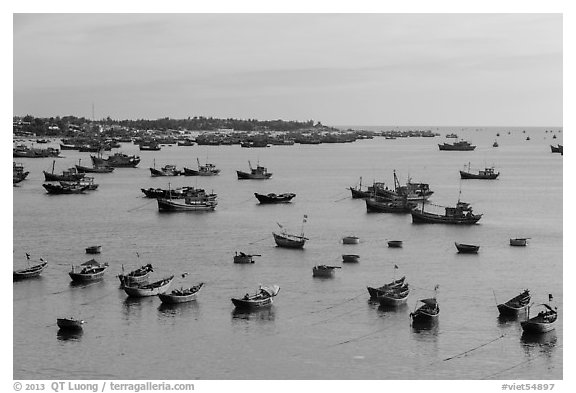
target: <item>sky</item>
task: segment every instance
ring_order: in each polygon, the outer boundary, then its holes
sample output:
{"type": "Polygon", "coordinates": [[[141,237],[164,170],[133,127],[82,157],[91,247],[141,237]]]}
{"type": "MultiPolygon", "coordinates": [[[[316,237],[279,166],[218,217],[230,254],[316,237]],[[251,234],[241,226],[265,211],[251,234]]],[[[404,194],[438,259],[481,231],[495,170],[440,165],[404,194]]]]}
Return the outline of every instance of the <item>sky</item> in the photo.
{"type": "Polygon", "coordinates": [[[311,119],[327,125],[346,125],[563,126],[563,16],[559,13],[505,14],[391,14],[379,13],[357,14],[90,14],[15,14],[13,18],[13,114],[43,117],[73,115],[91,118],[93,104],[95,118],[129,119],[184,118],[196,116],[269,120],[277,119],[305,121],[311,119]]]}

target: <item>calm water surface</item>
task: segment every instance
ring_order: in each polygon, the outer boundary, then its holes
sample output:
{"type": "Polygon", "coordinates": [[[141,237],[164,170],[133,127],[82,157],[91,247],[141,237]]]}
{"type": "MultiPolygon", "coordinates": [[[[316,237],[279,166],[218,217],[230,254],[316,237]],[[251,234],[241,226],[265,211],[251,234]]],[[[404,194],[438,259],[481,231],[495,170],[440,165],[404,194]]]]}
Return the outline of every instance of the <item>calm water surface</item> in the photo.
{"type": "MultiPolygon", "coordinates": [[[[111,174],[95,174],[100,189],[85,195],[49,196],[42,187],[43,170],[51,170],[52,159],[15,159],[31,172],[28,179],[13,189],[13,269],[25,267],[25,252],[51,263],[41,278],[13,283],[14,379],[562,379],[563,332],[562,325],[562,156],[550,152],[549,144],[563,143],[561,132],[556,140],[543,129],[454,130],[479,147],[473,152],[439,152],[437,145],[451,129],[439,129],[443,137],[363,140],[350,144],[299,145],[252,149],[230,146],[163,147],[159,152],[139,152],[137,146],[125,142],[118,151],[141,156],[138,169],[117,169],[111,174]],[[362,175],[364,183],[383,180],[392,186],[394,168],[403,184],[408,178],[429,183],[433,191],[432,204],[454,206],[459,196],[484,215],[477,226],[412,225],[410,215],[367,214],[363,200],[352,200],[346,188],[356,184],[362,175]],[[119,287],[116,273],[152,262],[156,277],[189,272],[187,278],[176,278],[173,287],[205,282],[197,301],[172,307],[163,306],[157,297],[131,300],[119,287]],[[499,320],[495,301],[503,302],[529,287],[536,303],[545,302],[551,292],[560,314],[556,330],[540,337],[524,337],[518,321],[499,320]],[[159,213],[155,201],[144,198],[139,188],[167,187],[169,181],[172,187],[190,185],[217,192],[219,207],[212,213],[159,213]],[[378,286],[404,274],[413,288],[406,306],[397,310],[384,310],[369,301],[366,286],[378,286]],[[83,248],[98,244],[104,248],[97,260],[111,264],[103,281],[85,286],[70,285],[69,266],[90,260],[83,248]],[[277,284],[282,288],[272,307],[258,312],[236,313],[230,299],[256,290],[259,284],[277,284]],[[152,178],[148,167],[170,164],[195,168],[197,158],[215,163],[223,172],[213,178],[152,178]],[[409,315],[420,299],[433,296],[436,284],[441,312],[438,323],[427,330],[411,327],[409,315]],[[302,251],[276,248],[272,236],[278,223],[299,232],[303,214],[309,215],[304,231],[310,240],[302,251]],[[460,180],[458,170],[469,162],[476,170],[494,164],[501,173],[498,181],[460,180]],[[266,166],[274,175],[267,181],[237,181],[235,170],[248,170],[248,160],[266,166]],[[252,193],[291,192],[298,194],[291,204],[260,206],[252,193]],[[56,317],[72,315],[87,321],[82,333],[67,336],[58,332],[56,317]],[[312,278],[312,268],[317,262],[341,266],[333,279],[312,278]],[[254,265],[236,265],[231,262],[235,251],[261,254],[254,265]],[[481,245],[479,255],[457,255],[454,241],[481,245]],[[531,237],[528,247],[509,247],[509,237],[531,237]],[[342,253],[360,254],[359,264],[341,264],[342,253]],[[352,234],[362,238],[359,245],[341,245],[341,237],[352,234]],[[385,243],[390,239],[404,240],[403,249],[388,249],[385,243]],[[491,147],[498,131],[499,148],[491,147]]],[[[89,166],[89,154],[65,150],[56,162],[57,173],[79,162],[89,166]]]]}

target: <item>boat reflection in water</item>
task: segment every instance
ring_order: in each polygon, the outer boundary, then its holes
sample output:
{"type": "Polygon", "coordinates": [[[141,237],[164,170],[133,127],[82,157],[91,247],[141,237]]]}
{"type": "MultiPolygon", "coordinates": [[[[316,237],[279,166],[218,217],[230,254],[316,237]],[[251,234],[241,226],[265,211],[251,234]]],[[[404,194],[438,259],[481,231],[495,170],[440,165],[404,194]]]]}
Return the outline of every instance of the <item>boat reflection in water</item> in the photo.
{"type": "Polygon", "coordinates": [[[241,320],[248,321],[262,321],[260,322],[275,321],[275,306],[271,305],[270,307],[250,309],[248,308],[235,308],[232,312],[232,320],[240,322],[241,320]]]}
{"type": "Polygon", "coordinates": [[[161,303],[158,308],[158,311],[161,317],[168,317],[173,318],[183,316],[189,317],[193,315],[194,319],[198,319],[199,303],[195,301],[192,302],[178,303],[169,304],[171,303],[161,303]]]}
{"type": "Polygon", "coordinates": [[[76,340],[80,340],[84,332],[82,329],[75,330],[59,329],[57,333],[57,339],[61,341],[67,341],[71,340],[75,341],[76,340]]]}

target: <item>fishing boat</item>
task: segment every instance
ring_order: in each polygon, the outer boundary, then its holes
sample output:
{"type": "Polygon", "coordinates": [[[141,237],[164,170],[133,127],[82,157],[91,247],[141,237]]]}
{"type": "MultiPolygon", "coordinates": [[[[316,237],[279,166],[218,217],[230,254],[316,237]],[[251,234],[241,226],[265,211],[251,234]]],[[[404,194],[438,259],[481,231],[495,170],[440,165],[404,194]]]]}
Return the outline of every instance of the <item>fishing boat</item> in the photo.
{"type": "Polygon", "coordinates": [[[147,281],[150,273],[153,272],[153,268],[151,264],[146,264],[137,269],[132,271],[127,274],[124,273],[124,265],[122,265],[122,274],[119,274],[118,277],[123,288],[126,285],[136,285],[147,281]]]}
{"type": "Polygon", "coordinates": [[[183,303],[191,301],[196,300],[197,295],[204,285],[204,283],[200,283],[188,288],[182,288],[173,290],[169,293],[159,293],[158,295],[162,303],[167,304],[174,304],[183,303]]]}
{"type": "Polygon", "coordinates": [[[291,193],[276,194],[274,193],[264,194],[254,193],[255,197],[258,199],[261,204],[286,203],[289,203],[297,194],[291,193]]]}
{"type": "Polygon", "coordinates": [[[432,322],[438,319],[439,313],[440,311],[437,300],[436,298],[429,298],[425,299],[421,299],[420,302],[424,303],[420,307],[410,314],[413,323],[425,323],[432,322]]]}
{"type": "Polygon", "coordinates": [[[424,211],[424,204],[422,204],[421,210],[415,209],[411,211],[412,219],[413,223],[433,223],[447,224],[470,225],[476,224],[481,218],[483,214],[473,214],[472,209],[468,203],[458,201],[456,207],[445,207],[445,214],[442,215],[424,211]]]}
{"type": "Polygon", "coordinates": [[[96,166],[92,167],[88,167],[79,165],[75,165],[76,169],[79,173],[110,173],[114,171],[114,167],[101,166],[99,167],[96,166]]]}
{"type": "Polygon", "coordinates": [[[300,235],[291,234],[286,231],[283,226],[278,223],[277,224],[281,229],[281,233],[273,233],[274,239],[278,247],[289,248],[304,248],[305,242],[309,239],[304,236],[303,226],[307,219],[307,215],[304,215],[302,226],[302,230],[300,235]]]}
{"type": "Polygon", "coordinates": [[[45,177],[45,181],[77,181],[83,178],[86,175],[83,173],[79,173],[76,168],[70,168],[62,172],[62,174],[55,174],[54,169],[55,161],[53,161],[52,172],[43,171],[45,177]]]}
{"type": "Polygon", "coordinates": [[[25,180],[29,173],[28,171],[24,171],[24,167],[23,164],[19,163],[13,162],[13,184],[15,184],[25,180]]]}
{"type": "Polygon", "coordinates": [[[370,197],[380,200],[385,200],[397,202],[397,205],[406,205],[410,202],[421,202],[427,200],[434,192],[430,188],[428,183],[412,182],[412,180],[409,176],[405,185],[401,185],[399,181],[395,169],[393,172],[394,185],[394,189],[389,189],[383,185],[372,187],[373,194],[370,197]]]}
{"type": "Polygon", "coordinates": [[[476,174],[471,172],[470,163],[469,163],[467,171],[459,170],[461,179],[483,179],[492,180],[498,177],[500,173],[495,171],[494,167],[488,167],[483,170],[479,170],[476,174]]]}
{"type": "Polygon", "coordinates": [[[46,183],[42,185],[46,190],[50,194],[77,194],[84,193],[88,188],[87,186],[83,186],[76,184],[64,186],[59,184],[46,183]]]}
{"type": "Polygon", "coordinates": [[[103,278],[105,271],[108,267],[108,263],[104,263],[102,264],[93,259],[82,264],[79,266],[72,266],[72,269],[69,274],[73,282],[90,282],[99,280],[103,278]]]}
{"type": "Polygon", "coordinates": [[[560,147],[560,145],[556,146],[550,145],[551,151],[553,153],[559,153],[561,152],[560,147]]]}
{"type": "Polygon", "coordinates": [[[320,265],[315,265],[313,268],[313,277],[321,277],[326,278],[333,277],[335,274],[336,269],[340,269],[341,267],[340,266],[320,265]]]}
{"type": "Polygon", "coordinates": [[[530,318],[529,314],[531,308],[528,309],[528,313],[527,320],[521,322],[521,326],[524,332],[537,333],[545,333],[555,329],[555,323],[557,319],[557,309],[553,309],[550,305],[546,304],[540,304],[539,306],[543,307],[543,310],[539,312],[536,316],[530,318]]]}
{"type": "Polygon", "coordinates": [[[57,318],[57,325],[60,329],[65,330],[81,330],[85,321],[77,319],[73,317],[68,317],[70,318],[57,318]]]}
{"type": "Polygon", "coordinates": [[[150,188],[146,189],[142,188],[141,190],[147,198],[161,198],[182,199],[187,196],[210,199],[212,200],[216,199],[217,195],[215,194],[206,194],[205,190],[203,189],[196,188],[192,186],[186,186],[173,189],[171,188],[166,189],[158,188],[150,188]]]}
{"type": "Polygon", "coordinates": [[[453,144],[448,143],[438,144],[439,150],[442,151],[473,151],[476,147],[475,145],[471,145],[468,141],[462,140],[452,143],[453,144]]]}
{"type": "Polygon", "coordinates": [[[216,207],[218,203],[214,200],[211,200],[207,198],[201,198],[186,196],[183,202],[179,202],[180,200],[175,200],[163,198],[158,198],[157,201],[159,212],[191,211],[213,211],[216,207]]]}
{"type": "Polygon", "coordinates": [[[152,178],[153,177],[166,176],[178,176],[182,174],[182,171],[178,170],[175,165],[167,164],[169,165],[166,165],[160,169],[153,168],[149,168],[151,173],[152,178]]]}
{"type": "Polygon", "coordinates": [[[37,148],[29,147],[25,145],[17,145],[13,150],[13,157],[32,158],[57,157],[59,156],[60,150],[53,148],[49,147],[45,149],[41,149],[37,148]]]}
{"type": "Polygon", "coordinates": [[[92,161],[94,166],[99,167],[103,166],[120,167],[128,168],[130,167],[134,168],[138,165],[140,161],[140,157],[133,155],[128,155],[121,153],[115,153],[115,154],[106,158],[101,157],[91,156],[92,161]]]}
{"type": "Polygon", "coordinates": [[[527,244],[527,240],[531,238],[510,238],[510,240],[509,241],[511,246],[526,246],[527,244]]]}
{"type": "Polygon", "coordinates": [[[13,281],[31,278],[34,277],[38,277],[47,266],[49,263],[42,258],[40,258],[40,263],[30,266],[29,261],[30,263],[30,255],[26,252],[28,267],[24,269],[21,269],[13,271],[13,281]]]}
{"type": "Polygon", "coordinates": [[[458,137],[458,135],[454,133],[449,133],[451,134],[447,134],[446,137],[447,138],[452,138],[457,139],[458,137]]]}
{"type": "Polygon", "coordinates": [[[376,188],[377,184],[383,188],[384,184],[385,183],[376,183],[376,181],[372,187],[373,188],[369,187],[365,190],[362,190],[362,177],[360,177],[359,185],[356,187],[352,187],[352,186],[348,188],[351,192],[353,200],[354,199],[367,198],[371,196],[374,192],[374,188],[376,188]]]}
{"type": "Polygon", "coordinates": [[[377,299],[381,306],[388,307],[398,307],[406,303],[408,297],[410,292],[409,286],[406,282],[401,286],[386,289],[382,291],[378,294],[377,299]]]}
{"type": "Polygon", "coordinates": [[[388,247],[391,248],[402,248],[403,244],[403,241],[399,240],[391,240],[387,242],[388,247]]]}
{"type": "Polygon", "coordinates": [[[377,197],[375,198],[369,198],[365,199],[366,207],[368,213],[409,213],[413,208],[418,207],[416,203],[408,201],[407,197],[403,197],[401,200],[397,200],[391,201],[377,197]]]}
{"type": "Polygon", "coordinates": [[[147,141],[139,144],[139,150],[142,151],[157,151],[161,150],[161,145],[154,141],[147,141]]]}
{"type": "Polygon", "coordinates": [[[458,251],[458,253],[474,253],[474,254],[478,253],[480,246],[479,246],[468,244],[459,243],[455,242],[455,245],[458,251]]]}
{"type": "Polygon", "coordinates": [[[198,170],[195,170],[184,167],[183,175],[188,176],[214,176],[220,174],[220,169],[217,169],[214,164],[208,163],[201,165],[198,158],[197,159],[198,170]]]}
{"type": "Polygon", "coordinates": [[[270,286],[260,286],[260,287],[256,294],[250,295],[247,293],[244,297],[240,298],[232,298],[231,300],[236,308],[249,309],[261,308],[262,307],[269,306],[273,303],[273,299],[278,293],[281,288],[277,285],[270,286]]]}
{"type": "Polygon", "coordinates": [[[348,263],[355,263],[359,261],[360,256],[356,254],[343,254],[342,257],[343,262],[348,263]]]}
{"type": "Polygon", "coordinates": [[[345,236],[344,238],[343,236],[342,243],[345,244],[359,244],[360,240],[360,238],[356,236],[345,236]]]}
{"type": "Polygon", "coordinates": [[[249,264],[254,263],[254,261],[253,257],[258,256],[262,256],[259,254],[255,254],[249,255],[251,254],[245,254],[244,252],[240,252],[239,254],[237,251],[233,259],[233,262],[239,264],[249,264]]]}
{"type": "Polygon", "coordinates": [[[269,173],[266,168],[257,164],[257,167],[255,168],[252,167],[250,162],[249,160],[250,173],[245,172],[237,170],[237,176],[239,180],[246,179],[269,179],[272,175],[272,173],[269,173]]]}
{"type": "Polygon", "coordinates": [[[101,245],[96,245],[98,246],[91,246],[86,248],[85,250],[87,254],[97,254],[101,253],[102,247],[101,245]]]}
{"type": "Polygon", "coordinates": [[[505,316],[516,316],[522,313],[526,313],[528,309],[531,298],[530,291],[527,289],[521,293],[517,296],[511,299],[504,303],[497,305],[500,315],[505,316]]]}
{"type": "Polygon", "coordinates": [[[154,296],[166,292],[174,279],[174,275],[170,276],[151,283],[141,284],[133,283],[129,284],[125,284],[123,289],[128,296],[133,297],[143,297],[154,296]]]}
{"type": "Polygon", "coordinates": [[[367,287],[367,289],[370,295],[370,299],[375,300],[376,300],[379,295],[385,291],[391,289],[400,287],[404,285],[406,278],[405,276],[404,276],[397,280],[395,278],[392,282],[385,284],[382,286],[376,288],[374,287],[367,287]]]}
{"type": "Polygon", "coordinates": [[[99,186],[99,184],[94,183],[94,177],[90,177],[86,176],[85,177],[79,180],[75,181],[59,181],[60,185],[66,187],[71,186],[75,186],[86,187],[85,190],[87,191],[91,191],[96,190],[99,186]]]}

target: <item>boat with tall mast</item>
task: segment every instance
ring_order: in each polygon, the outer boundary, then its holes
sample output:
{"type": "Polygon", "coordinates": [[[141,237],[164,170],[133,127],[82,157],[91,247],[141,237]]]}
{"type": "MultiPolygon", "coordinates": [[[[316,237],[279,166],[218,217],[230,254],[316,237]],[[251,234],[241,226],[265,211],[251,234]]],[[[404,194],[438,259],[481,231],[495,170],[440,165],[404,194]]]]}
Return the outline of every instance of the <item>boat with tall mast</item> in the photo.
{"type": "Polygon", "coordinates": [[[494,166],[490,167],[486,167],[484,170],[480,170],[476,173],[472,173],[470,163],[470,161],[468,165],[468,170],[466,171],[461,170],[459,171],[461,179],[477,179],[494,180],[499,176],[500,172],[495,172],[494,166]]]}
{"type": "Polygon", "coordinates": [[[278,223],[277,224],[281,229],[280,233],[273,232],[273,236],[276,243],[278,247],[289,248],[303,248],[305,243],[309,239],[304,236],[304,224],[307,220],[307,215],[304,215],[303,217],[301,233],[302,234],[298,235],[288,233],[282,225],[278,223]]]}
{"type": "Polygon", "coordinates": [[[237,175],[239,180],[246,179],[256,179],[260,180],[265,179],[269,179],[272,175],[272,173],[268,172],[266,167],[262,166],[258,163],[256,168],[253,168],[249,160],[250,173],[245,172],[237,170],[237,175]]]}
{"type": "Polygon", "coordinates": [[[186,167],[183,168],[183,176],[214,176],[220,174],[220,169],[217,169],[214,164],[210,163],[206,163],[205,165],[201,165],[197,157],[197,161],[198,169],[196,170],[190,169],[186,167]]]}

